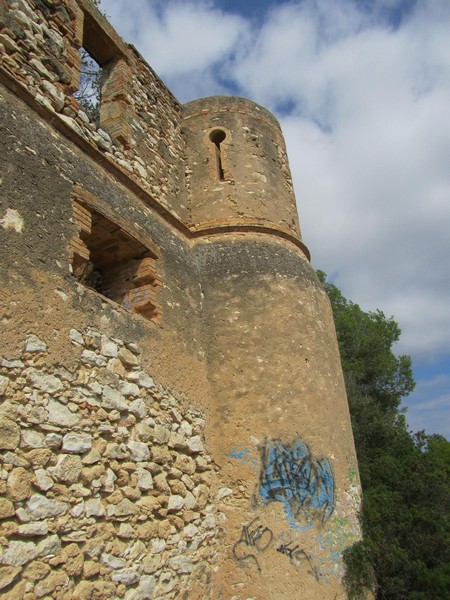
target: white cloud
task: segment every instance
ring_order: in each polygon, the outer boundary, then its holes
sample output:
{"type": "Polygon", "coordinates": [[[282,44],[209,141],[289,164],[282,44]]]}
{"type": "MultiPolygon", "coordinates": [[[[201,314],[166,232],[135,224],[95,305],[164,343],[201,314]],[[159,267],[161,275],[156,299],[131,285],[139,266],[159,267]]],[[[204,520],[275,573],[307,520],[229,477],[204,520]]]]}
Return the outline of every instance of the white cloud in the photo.
{"type": "Polygon", "coordinates": [[[216,66],[231,57],[238,43],[242,43],[249,33],[248,23],[241,17],[226,13],[215,7],[213,2],[206,0],[175,0],[168,2],[161,0],[133,0],[132,7],[129,0],[103,0],[102,8],[111,19],[119,32],[127,41],[132,41],[154,69],[166,82],[174,93],[184,100],[206,95],[221,93],[226,91],[220,81],[220,70],[216,66]]]}

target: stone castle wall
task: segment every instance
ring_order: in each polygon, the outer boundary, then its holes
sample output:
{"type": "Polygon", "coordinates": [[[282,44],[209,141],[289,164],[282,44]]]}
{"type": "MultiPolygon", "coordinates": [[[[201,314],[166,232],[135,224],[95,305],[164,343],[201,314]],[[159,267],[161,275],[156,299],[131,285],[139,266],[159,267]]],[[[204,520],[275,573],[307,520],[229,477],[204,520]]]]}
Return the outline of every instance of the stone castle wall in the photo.
{"type": "Polygon", "coordinates": [[[217,495],[223,487],[217,478],[217,468],[205,446],[205,404],[209,389],[201,352],[200,292],[195,265],[189,261],[189,248],[161,219],[106,176],[95,164],[19,101],[3,89],[0,100],[2,169],[1,178],[2,247],[9,248],[1,272],[1,316],[3,325],[0,367],[0,450],[2,465],[0,488],[0,591],[5,598],[183,598],[183,593],[208,594],[210,573],[215,557],[220,516],[217,495]],[[89,198],[104,213],[159,254],[155,266],[163,282],[156,293],[161,311],[154,320],[126,309],[78,281],[70,271],[71,242],[76,230],[72,204],[75,191],[80,196],[80,189],[90,189],[89,198]]]}
{"type": "Polygon", "coordinates": [[[105,599],[218,598],[233,600],[345,599],[343,551],[360,536],[357,516],[360,494],[355,452],[331,310],[302,243],[284,142],[278,123],[268,111],[245,99],[218,97],[180,105],[134,48],[126,44],[88,0],[1,0],[0,5],[0,239],[3,249],[0,277],[2,344],[0,351],[0,591],[5,598],[105,599]],[[80,82],[80,46],[86,48],[102,67],[102,97],[99,122],[85,112],[75,97],[80,82]]]}
{"type": "Polygon", "coordinates": [[[0,421],[0,447],[2,454],[0,517],[0,534],[4,543],[0,555],[0,584],[5,598],[63,598],[180,597],[191,587],[186,581],[194,571],[198,587],[208,588],[208,575],[216,558],[218,525],[221,517],[211,499],[211,487],[216,477],[214,465],[202,442],[205,422],[200,413],[152,379],[141,366],[140,351],[135,343],[109,337],[90,327],[84,333],[70,329],[68,342],[73,346],[74,359],[69,370],[59,365],[47,364],[47,342],[29,333],[17,358],[0,360],[0,390],[3,398],[0,421]],[[132,585],[136,591],[126,593],[132,585]]]}

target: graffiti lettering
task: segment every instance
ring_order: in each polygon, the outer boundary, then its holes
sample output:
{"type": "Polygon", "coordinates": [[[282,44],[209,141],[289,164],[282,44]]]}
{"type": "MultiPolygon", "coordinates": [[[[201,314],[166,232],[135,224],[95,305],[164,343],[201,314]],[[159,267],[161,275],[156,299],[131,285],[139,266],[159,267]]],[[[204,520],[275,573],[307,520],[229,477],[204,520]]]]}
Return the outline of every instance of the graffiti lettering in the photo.
{"type": "Polygon", "coordinates": [[[319,574],[316,567],[313,564],[310,556],[297,544],[294,546],[292,541],[286,544],[281,544],[278,548],[277,546],[277,551],[287,556],[290,560],[295,566],[299,566],[302,560],[307,561],[309,567],[309,571],[319,582],[319,574]]]}
{"type": "Polygon", "coordinates": [[[277,549],[277,551],[288,556],[291,560],[294,559],[298,559],[301,555],[306,553],[300,548],[298,544],[293,547],[292,546],[293,542],[289,542],[288,544],[281,544],[277,549]]]}
{"type": "Polygon", "coordinates": [[[283,503],[287,519],[292,529],[303,531],[310,529],[315,521],[322,523],[330,518],[334,508],[334,480],[330,464],[327,459],[313,459],[307,445],[298,438],[291,443],[284,443],[279,440],[267,440],[260,449],[262,466],[260,475],[259,494],[263,504],[278,500],[283,503]]]}
{"type": "Polygon", "coordinates": [[[263,552],[269,547],[273,539],[273,532],[268,528],[256,523],[260,520],[258,516],[248,524],[243,526],[240,538],[235,544],[233,548],[233,553],[234,557],[237,561],[245,566],[255,565],[261,573],[261,569],[256,554],[263,552]]]}

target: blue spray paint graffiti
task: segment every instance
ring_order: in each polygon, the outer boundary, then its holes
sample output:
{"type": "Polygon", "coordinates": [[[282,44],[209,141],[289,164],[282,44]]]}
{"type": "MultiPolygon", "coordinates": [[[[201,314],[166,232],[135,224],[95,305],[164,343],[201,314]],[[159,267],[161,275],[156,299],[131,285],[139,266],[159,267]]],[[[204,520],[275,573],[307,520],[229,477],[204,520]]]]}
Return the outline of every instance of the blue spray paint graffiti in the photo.
{"type": "Polygon", "coordinates": [[[241,450],[237,450],[237,448],[233,448],[227,455],[231,458],[238,460],[244,464],[249,464],[256,472],[258,469],[258,460],[252,457],[252,455],[249,449],[245,448],[241,450]]]}
{"type": "Polygon", "coordinates": [[[316,460],[312,458],[308,446],[298,438],[291,443],[284,443],[279,440],[267,440],[260,449],[262,466],[260,475],[259,494],[263,504],[267,504],[273,501],[279,501],[283,503],[287,520],[292,529],[300,531],[307,531],[318,521],[322,523],[329,519],[334,509],[334,480],[330,464],[327,459],[316,460]]]}

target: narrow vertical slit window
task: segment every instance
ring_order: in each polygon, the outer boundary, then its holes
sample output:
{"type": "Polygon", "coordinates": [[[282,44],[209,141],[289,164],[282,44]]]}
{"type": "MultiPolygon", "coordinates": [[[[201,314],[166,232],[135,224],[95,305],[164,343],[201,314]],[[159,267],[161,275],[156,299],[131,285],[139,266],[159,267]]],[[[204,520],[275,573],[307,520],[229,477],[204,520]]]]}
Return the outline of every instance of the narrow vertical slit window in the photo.
{"type": "Polygon", "coordinates": [[[220,181],[225,181],[221,147],[221,143],[225,140],[226,136],[226,132],[220,129],[216,129],[211,132],[209,137],[215,148],[214,147],[216,162],[216,168],[217,176],[220,181]]]}

